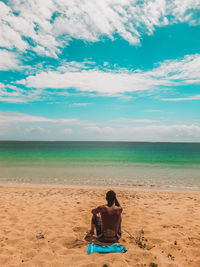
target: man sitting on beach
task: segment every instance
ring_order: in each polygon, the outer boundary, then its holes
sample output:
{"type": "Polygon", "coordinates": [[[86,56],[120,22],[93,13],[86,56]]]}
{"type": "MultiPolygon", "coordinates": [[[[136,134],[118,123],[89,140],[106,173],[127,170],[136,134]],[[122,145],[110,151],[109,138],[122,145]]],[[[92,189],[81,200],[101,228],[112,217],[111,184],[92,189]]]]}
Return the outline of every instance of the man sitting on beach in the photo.
{"type": "Polygon", "coordinates": [[[95,209],[92,210],[93,217],[92,218],[90,234],[94,235],[94,230],[96,226],[96,229],[97,238],[99,241],[106,242],[117,242],[121,236],[121,217],[122,209],[116,197],[116,193],[111,190],[106,193],[106,197],[107,203],[108,204],[100,206],[95,209]]]}

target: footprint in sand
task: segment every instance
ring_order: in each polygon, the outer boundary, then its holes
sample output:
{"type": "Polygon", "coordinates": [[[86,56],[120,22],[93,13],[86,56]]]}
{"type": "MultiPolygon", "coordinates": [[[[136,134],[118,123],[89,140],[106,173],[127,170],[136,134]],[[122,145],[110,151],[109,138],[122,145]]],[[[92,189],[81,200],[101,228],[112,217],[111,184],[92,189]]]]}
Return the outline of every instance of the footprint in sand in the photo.
{"type": "Polygon", "coordinates": [[[73,231],[76,232],[86,232],[87,230],[87,228],[86,227],[76,226],[77,227],[73,227],[73,231]]]}

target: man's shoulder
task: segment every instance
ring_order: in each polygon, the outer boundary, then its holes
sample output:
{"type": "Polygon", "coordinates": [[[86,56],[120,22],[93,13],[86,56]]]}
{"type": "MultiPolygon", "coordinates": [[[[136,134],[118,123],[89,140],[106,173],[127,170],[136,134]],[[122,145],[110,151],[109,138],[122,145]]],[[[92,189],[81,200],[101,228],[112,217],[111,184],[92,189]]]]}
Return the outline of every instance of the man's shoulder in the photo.
{"type": "Polygon", "coordinates": [[[123,209],[122,208],[121,206],[117,206],[115,207],[116,211],[117,211],[121,213],[123,209]]]}
{"type": "Polygon", "coordinates": [[[105,205],[102,205],[98,206],[98,209],[102,210],[106,210],[107,208],[107,206],[105,205]]]}
{"type": "Polygon", "coordinates": [[[106,208],[105,209],[109,210],[113,210],[111,211],[117,214],[121,213],[122,211],[122,207],[120,206],[108,207],[106,204],[105,206],[106,208]]]}
{"type": "Polygon", "coordinates": [[[122,208],[121,206],[116,206],[113,208],[114,207],[109,207],[109,206],[105,204],[106,205],[102,205],[98,207],[99,211],[102,212],[109,212],[111,210],[119,214],[120,213],[121,213],[123,209],[122,208]]]}

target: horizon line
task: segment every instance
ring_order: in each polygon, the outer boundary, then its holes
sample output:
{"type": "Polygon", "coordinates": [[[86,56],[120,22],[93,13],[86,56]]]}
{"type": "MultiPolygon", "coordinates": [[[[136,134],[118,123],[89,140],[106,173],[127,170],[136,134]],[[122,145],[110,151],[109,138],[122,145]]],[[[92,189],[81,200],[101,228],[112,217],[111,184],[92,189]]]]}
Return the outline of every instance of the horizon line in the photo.
{"type": "Polygon", "coordinates": [[[119,140],[0,140],[0,142],[92,142],[90,143],[95,142],[110,142],[121,143],[119,142],[128,143],[183,143],[196,144],[200,144],[200,141],[195,142],[191,141],[137,141],[119,140]]]}

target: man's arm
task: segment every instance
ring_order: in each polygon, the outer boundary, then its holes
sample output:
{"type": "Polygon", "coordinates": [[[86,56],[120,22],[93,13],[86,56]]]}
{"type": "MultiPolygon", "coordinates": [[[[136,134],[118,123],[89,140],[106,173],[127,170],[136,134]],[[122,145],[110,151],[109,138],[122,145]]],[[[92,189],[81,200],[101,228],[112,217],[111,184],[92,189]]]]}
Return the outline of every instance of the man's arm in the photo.
{"type": "Polygon", "coordinates": [[[120,207],[120,205],[116,197],[115,200],[115,205],[119,207],[120,207]]]}
{"type": "Polygon", "coordinates": [[[102,211],[102,207],[104,206],[101,206],[97,207],[97,208],[92,210],[91,212],[95,215],[101,212],[102,211]]]}

